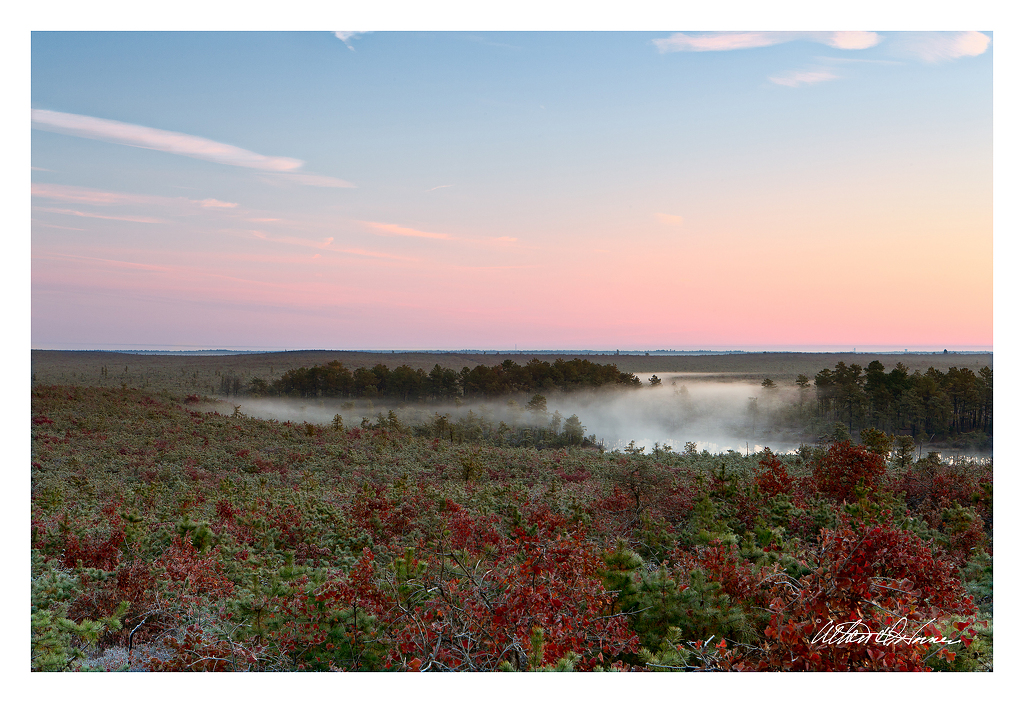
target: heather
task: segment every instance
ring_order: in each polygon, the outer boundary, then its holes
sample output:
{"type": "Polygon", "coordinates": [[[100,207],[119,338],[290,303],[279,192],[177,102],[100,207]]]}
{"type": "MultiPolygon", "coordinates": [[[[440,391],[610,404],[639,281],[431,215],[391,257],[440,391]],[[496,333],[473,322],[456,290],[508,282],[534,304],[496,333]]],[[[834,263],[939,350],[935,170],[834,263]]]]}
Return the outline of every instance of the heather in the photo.
{"type": "Polygon", "coordinates": [[[524,425],[501,428],[477,416],[406,426],[393,413],[348,426],[340,417],[324,425],[255,419],[201,396],[142,389],[39,385],[32,395],[32,669],[39,670],[254,671],[741,670],[984,670],[992,668],[992,463],[916,458],[883,430],[862,431],[859,443],[837,435],[793,454],[698,453],[693,446],[609,452],[585,441],[579,419],[560,428],[540,406],[523,417],[524,425]],[[828,623],[859,622],[872,633],[898,626],[923,641],[821,641],[828,623]]]}

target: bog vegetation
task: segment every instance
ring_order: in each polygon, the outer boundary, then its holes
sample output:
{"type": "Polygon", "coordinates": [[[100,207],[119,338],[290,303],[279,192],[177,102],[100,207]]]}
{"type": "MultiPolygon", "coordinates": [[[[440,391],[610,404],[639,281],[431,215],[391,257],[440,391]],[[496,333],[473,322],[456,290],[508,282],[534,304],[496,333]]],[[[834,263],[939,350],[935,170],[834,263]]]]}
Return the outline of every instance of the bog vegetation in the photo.
{"type": "MultiPolygon", "coordinates": [[[[840,361],[832,369],[824,368],[811,379],[801,373],[790,380],[763,378],[759,397],[752,397],[747,411],[753,426],[769,424],[803,439],[834,435],[837,425],[845,426],[849,437],[863,430],[878,429],[897,437],[899,446],[938,442],[964,449],[990,450],[993,424],[993,372],[985,366],[976,374],[968,367],[950,367],[946,373],[931,367],[911,373],[901,362],[888,372],[880,361],[874,360],[865,367],[840,361]],[[778,397],[786,385],[789,392],[783,400],[778,397]]],[[[273,380],[222,375],[218,391],[224,397],[381,400],[402,404],[456,402],[517,396],[525,398],[542,393],[605,389],[637,389],[645,384],[634,374],[620,371],[615,364],[599,364],[577,358],[570,361],[558,359],[551,363],[534,359],[523,366],[508,358],[496,366],[464,367],[460,373],[436,364],[430,372],[401,365],[393,369],[382,363],[350,370],[339,361],[289,370],[273,380]]],[[[652,386],[661,386],[663,381],[654,374],[647,381],[652,386]]]]}
{"type": "Polygon", "coordinates": [[[257,420],[200,396],[128,388],[37,385],[32,392],[32,664],[33,670],[266,671],[498,671],[989,670],[992,662],[992,463],[917,456],[893,433],[918,422],[925,432],[991,432],[991,374],[968,383],[962,374],[899,374],[838,368],[804,385],[826,422],[844,423],[829,436],[788,455],[697,452],[694,445],[606,452],[588,442],[579,417],[554,424],[539,391],[554,387],[635,383],[614,369],[568,363],[563,368],[513,365],[478,372],[413,374],[416,382],[328,367],[295,371],[250,392],[401,395],[535,393],[520,425],[493,424],[475,415],[404,426],[393,412],[349,427],[340,417],[325,425],[257,420]]]}

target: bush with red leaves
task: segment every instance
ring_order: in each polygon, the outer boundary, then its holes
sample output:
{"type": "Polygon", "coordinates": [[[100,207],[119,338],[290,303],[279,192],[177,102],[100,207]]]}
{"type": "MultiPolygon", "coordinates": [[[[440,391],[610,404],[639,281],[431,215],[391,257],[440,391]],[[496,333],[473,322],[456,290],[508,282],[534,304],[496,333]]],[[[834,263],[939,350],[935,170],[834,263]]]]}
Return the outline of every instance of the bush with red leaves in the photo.
{"type": "Polygon", "coordinates": [[[789,493],[793,484],[793,480],[789,475],[784,464],[769,450],[765,450],[764,455],[758,462],[759,470],[754,480],[761,492],[767,496],[773,496],[783,493],[789,493]]]}
{"type": "Polygon", "coordinates": [[[835,530],[825,531],[814,559],[819,566],[798,581],[780,578],[774,586],[770,622],[760,648],[732,654],[731,669],[842,671],[865,670],[910,671],[928,670],[927,657],[941,646],[949,659],[954,655],[940,641],[927,639],[939,637],[938,623],[956,616],[971,616],[977,612],[959,577],[955,564],[934,555],[928,545],[915,534],[890,524],[867,524],[844,519],[835,530]],[[887,631],[901,635],[904,639],[876,635],[887,631]]]}
{"type": "Polygon", "coordinates": [[[827,453],[816,462],[813,469],[813,475],[819,492],[838,502],[856,500],[855,489],[869,489],[879,487],[886,473],[885,461],[881,456],[860,445],[852,445],[848,440],[831,445],[827,453]]]}

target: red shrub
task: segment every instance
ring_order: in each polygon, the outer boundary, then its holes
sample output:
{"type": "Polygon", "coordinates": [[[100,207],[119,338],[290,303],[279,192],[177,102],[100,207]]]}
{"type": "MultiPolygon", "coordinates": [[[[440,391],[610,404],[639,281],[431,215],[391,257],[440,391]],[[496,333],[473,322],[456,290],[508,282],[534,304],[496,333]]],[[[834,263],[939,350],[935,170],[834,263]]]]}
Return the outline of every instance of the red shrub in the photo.
{"type": "Polygon", "coordinates": [[[211,596],[221,596],[228,595],[233,591],[234,585],[223,573],[218,555],[213,549],[204,556],[188,541],[175,537],[171,544],[154,565],[161,575],[161,583],[182,596],[189,597],[200,594],[211,596]]]}
{"type": "Polygon", "coordinates": [[[74,568],[80,560],[83,567],[92,568],[97,568],[109,571],[113,570],[121,560],[121,548],[124,544],[125,534],[123,527],[118,522],[107,536],[92,534],[82,536],[72,533],[67,535],[61,560],[62,564],[68,568],[74,568]]]}
{"type": "Polygon", "coordinates": [[[832,444],[826,455],[815,464],[813,474],[819,492],[839,502],[856,500],[855,489],[877,487],[885,475],[886,467],[884,459],[861,445],[853,445],[848,441],[832,444]]]}
{"type": "Polygon", "coordinates": [[[933,555],[927,544],[914,534],[887,524],[862,524],[845,520],[834,530],[825,532],[816,557],[818,568],[798,582],[782,579],[774,586],[770,623],[765,632],[766,639],[758,650],[736,655],[731,666],[736,669],[795,670],[927,670],[925,656],[931,644],[860,636],[842,642],[834,636],[836,624],[861,633],[878,633],[893,626],[904,635],[938,636],[934,620],[956,614],[967,615],[976,612],[972,601],[965,591],[954,565],[933,555]]]}
{"type": "Polygon", "coordinates": [[[774,454],[767,450],[758,463],[760,469],[755,478],[755,481],[761,492],[767,496],[773,496],[783,493],[789,493],[794,480],[789,476],[785,466],[774,454]]]}
{"type": "Polygon", "coordinates": [[[420,670],[494,671],[505,660],[515,668],[525,668],[533,648],[531,638],[536,627],[543,630],[544,644],[541,659],[548,666],[571,652],[582,656],[577,668],[585,671],[637,648],[637,638],[629,630],[624,617],[607,617],[613,598],[604,589],[598,573],[603,564],[594,547],[581,539],[582,534],[553,534],[550,528],[559,522],[556,516],[540,516],[537,531],[520,529],[496,551],[492,562],[473,554],[468,561],[453,551],[449,556],[457,567],[445,581],[437,581],[431,596],[413,609],[404,609],[393,625],[397,628],[397,649],[392,656],[396,664],[420,670]]]}

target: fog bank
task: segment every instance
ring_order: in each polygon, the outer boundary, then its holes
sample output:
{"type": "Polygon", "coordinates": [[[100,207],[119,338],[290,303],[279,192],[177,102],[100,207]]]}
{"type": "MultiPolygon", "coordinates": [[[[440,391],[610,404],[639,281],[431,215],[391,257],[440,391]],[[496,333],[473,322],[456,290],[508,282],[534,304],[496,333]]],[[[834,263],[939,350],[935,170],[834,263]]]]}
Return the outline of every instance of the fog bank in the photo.
{"type": "Polygon", "coordinates": [[[467,417],[470,412],[490,423],[504,422],[510,426],[549,425],[555,412],[564,420],[575,414],[584,426],[586,436],[592,435],[608,449],[625,449],[631,441],[650,452],[656,443],[682,452],[685,442],[695,442],[697,450],[755,452],[769,446],[776,452],[794,451],[802,440],[781,426],[782,408],[798,401],[796,388],[766,389],[755,383],[704,379],[701,374],[664,373],[660,386],[645,385],[634,389],[613,388],[570,393],[546,392],[547,413],[529,412],[525,407],[531,396],[523,395],[497,400],[472,400],[443,404],[403,404],[390,401],[349,401],[328,398],[297,400],[274,398],[240,398],[230,401],[243,414],[257,418],[327,425],[339,414],[347,427],[358,426],[364,418],[372,420],[392,409],[403,423],[415,425],[431,421],[436,413],[456,420],[467,417]]]}

